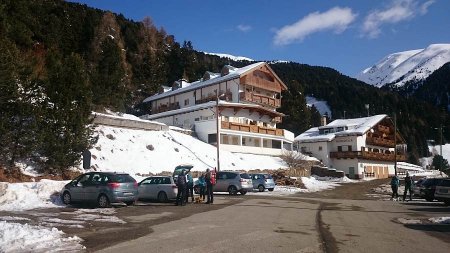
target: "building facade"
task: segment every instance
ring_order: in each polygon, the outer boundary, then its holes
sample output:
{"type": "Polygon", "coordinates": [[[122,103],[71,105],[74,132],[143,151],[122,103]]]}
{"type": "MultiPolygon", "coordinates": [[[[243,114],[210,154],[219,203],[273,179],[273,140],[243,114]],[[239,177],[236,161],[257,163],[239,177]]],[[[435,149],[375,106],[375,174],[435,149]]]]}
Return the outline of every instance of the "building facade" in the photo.
{"type": "Polygon", "coordinates": [[[241,68],[235,68],[231,66],[224,66],[221,73],[206,72],[201,81],[189,83],[183,81],[175,82],[170,89],[162,88],[161,93],[147,98],[143,102],[151,104],[151,114],[142,116],[143,119],[152,120],[194,131],[198,138],[203,141],[214,145],[218,144],[217,133],[220,133],[219,141],[221,149],[237,152],[272,155],[280,155],[285,150],[291,150],[294,139],[293,133],[286,130],[277,128],[276,124],[281,122],[283,114],[276,111],[281,105],[281,91],[288,89],[266,62],[260,62],[241,68]]]}
{"type": "Polygon", "coordinates": [[[396,161],[405,161],[406,146],[403,137],[397,132],[395,135],[394,125],[391,119],[384,115],[377,115],[370,117],[351,119],[342,119],[336,120],[327,125],[313,128],[310,129],[295,138],[295,143],[299,151],[315,157],[328,167],[344,171],[349,178],[361,178],[365,177],[386,178],[395,174],[395,167],[396,161]],[[394,151],[397,146],[397,152],[394,151]]]}

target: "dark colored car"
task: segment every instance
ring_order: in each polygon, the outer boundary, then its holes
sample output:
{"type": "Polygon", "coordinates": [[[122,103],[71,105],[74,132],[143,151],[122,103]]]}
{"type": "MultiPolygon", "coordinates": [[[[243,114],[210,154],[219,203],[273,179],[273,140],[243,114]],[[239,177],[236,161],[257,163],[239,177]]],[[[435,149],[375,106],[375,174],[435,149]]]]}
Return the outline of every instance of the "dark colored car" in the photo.
{"type": "Polygon", "coordinates": [[[98,172],[90,172],[81,175],[64,186],[62,190],[62,200],[64,204],[68,205],[72,203],[94,203],[103,208],[110,206],[113,203],[124,203],[131,206],[138,198],[138,185],[135,179],[128,174],[124,173],[98,172]]]}
{"type": "Polygon", "coordinates": [[[420,197],[424,198],[428,201],[433,201],[435,198],[435,194],[436,186],[444,179],[440,178],[427,178],[420,186],[419,193],[420,197]]]}
{"type": "Polygon", "coordinates": [[[450,205],[450,179],[446,178],[448,179],[443,179],[436,187],[435,193],[435,197],[438,201],[442,201],[443,202],[447,205],[450,205]]]}

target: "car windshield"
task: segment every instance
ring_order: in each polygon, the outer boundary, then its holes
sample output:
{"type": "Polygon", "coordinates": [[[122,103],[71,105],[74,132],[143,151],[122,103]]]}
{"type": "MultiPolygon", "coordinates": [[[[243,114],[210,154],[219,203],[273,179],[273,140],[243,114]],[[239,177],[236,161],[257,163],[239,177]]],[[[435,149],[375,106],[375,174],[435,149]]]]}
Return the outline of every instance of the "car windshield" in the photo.
{"type": "Polygon", "coordinates": [[[117,174],[113,176],[113,180],[112,180],[113,182],[122,183],[128,183],[135,182],[135,179],[129,175],[127,174],[117,174]]]}
{"type": "Polygon", "coordinates": [[[240,177],[244,179],[250,179],[252,178],[248,175],[250,174],[245,173],[241,173],[243,174],[240,174],[240,177]]]}
{"type": "Polygon", "coordinates": [[[274,179],[271,177],[273,176],[269,174],[265,174],[264,177],[266,179],[274,179]]]}

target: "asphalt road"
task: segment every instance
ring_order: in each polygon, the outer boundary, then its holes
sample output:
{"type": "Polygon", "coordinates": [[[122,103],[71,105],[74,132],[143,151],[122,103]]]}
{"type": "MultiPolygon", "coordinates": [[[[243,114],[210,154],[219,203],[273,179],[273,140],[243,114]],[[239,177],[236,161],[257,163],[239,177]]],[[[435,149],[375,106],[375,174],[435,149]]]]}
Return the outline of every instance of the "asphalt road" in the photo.
{"type": "Polygon", "coordinates": [[[362,183],[344,185],[333,190],[309,194],[300,194],[289,197],[262,197],[254,196],[232,197],[224,195],[216,197],[215,205],[191,204],[185,207],[170,206],[146,208],[141,206],[121,209],[116,215],[129,223],[123,226],[140,228],[141,234],[127,235],[128,228],[123,231],[106,230],[102,240],[98,233],[83,236],[86,240],[88,251],[109,252],[247,252],[421,252],[444,252],[450,248],[450,225],[433,225],[426,221],[430,217],[449,216],[450,208],[436,202],[430,203],[421,201],[405,202],[394,202],[371,198],[366,195],[371,188],[385,181],[374,181],[362,183]],[[401,224],[412,220],[420,220],[423,224],[401,224]],[[145,208],[154,210],[145,212],[145,208]]]}

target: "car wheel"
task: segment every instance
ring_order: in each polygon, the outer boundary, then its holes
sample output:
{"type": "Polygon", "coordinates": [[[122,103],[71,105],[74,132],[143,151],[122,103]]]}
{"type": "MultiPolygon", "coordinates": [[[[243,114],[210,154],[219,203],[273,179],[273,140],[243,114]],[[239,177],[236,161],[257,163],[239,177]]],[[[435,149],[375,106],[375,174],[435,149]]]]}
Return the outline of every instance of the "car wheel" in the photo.
{"type": "Polygon", "coordinates": [[[70,205],[71,203],[71,196],[69,192],[64,192],[63,197],[62,195],[62,200],[65,205],[70,205]]]}
{"type": "Polygon", "coordinates": [[[135,201],[127,201],[124,203],[128,206],[134,205],[135,203],[135,201]]]}
{"type": "Polygon", "coordinates": [[[102,208],[106,208],[109,207],[110,203],[108,197],[106,195],[102,194],[98,197],[98,199],[97,204],[98,202],[98,207],[102,208]]]}
{"type": "Polygon", "coordinates": [[[238,192],[236,187],[232,185],[233,186],[229,186],[228,191],[230,195],[237,195],[237,191],[238,192]]]}
{"type": "Polygon", "coordinates": [[[161,202],[166,202],[168,201],[167,194],[164,192],[159,192],[158,197],[158,201],[161,202]]]}
{"type": "Polygon", "coordinates": [[[240,191],[241,195],[244,195],[248,192],[246,190],[242,190],[240,191]]]}
{"type": "Polygon", "coordinates": [[[259,185],[258,188],[259,192],[264,192],[265,188],[263,185],[259,185]]]}
{"type": "Polygon", "coordinates": [[[274,188],[269,188],[268,191],[272,192],[273,190],[274,192],[274,188]]]}

